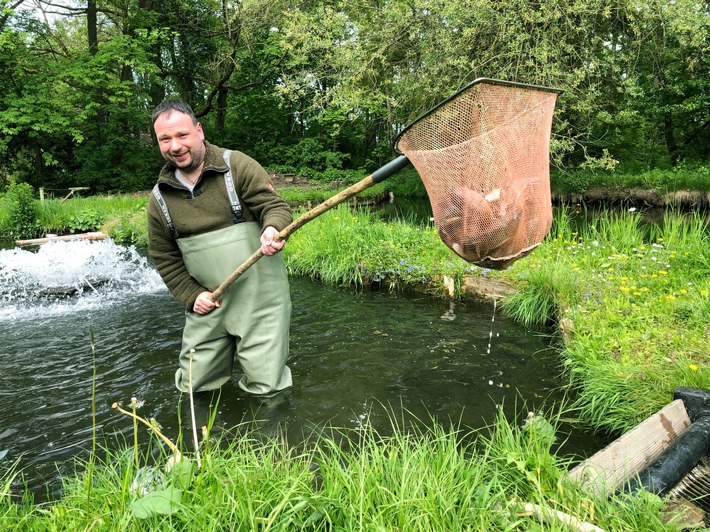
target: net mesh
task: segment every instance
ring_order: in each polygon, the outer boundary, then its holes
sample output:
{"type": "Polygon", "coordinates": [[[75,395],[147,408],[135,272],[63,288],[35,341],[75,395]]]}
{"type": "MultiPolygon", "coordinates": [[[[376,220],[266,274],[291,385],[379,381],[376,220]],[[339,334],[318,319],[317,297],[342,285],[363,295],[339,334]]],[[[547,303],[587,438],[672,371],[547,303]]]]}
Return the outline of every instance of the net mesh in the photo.
{"type": "Polygon", "coordinates": [[[502,269],[528,254],[539,245],[550,230],[552,217],[549,177],[549,145],[552,119],[557,93],[534,87],[483,82],[474,83],[415,122],[402,132],[396,142],[396,148],[407,157],[419,173],[431,201],[434,221],[440,236],[446,245],[465,260],[486,268],[502,269]]]}

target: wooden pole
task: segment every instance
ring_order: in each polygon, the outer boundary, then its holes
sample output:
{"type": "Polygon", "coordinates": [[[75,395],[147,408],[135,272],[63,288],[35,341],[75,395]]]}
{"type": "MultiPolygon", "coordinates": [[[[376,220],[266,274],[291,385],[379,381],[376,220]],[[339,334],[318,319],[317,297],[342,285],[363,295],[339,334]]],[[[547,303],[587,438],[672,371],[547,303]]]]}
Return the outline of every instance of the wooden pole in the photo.
{"type": "MultiPolygon", "coordinates": [[[[313,219],[336,206],[351,197],[371,187],[378,182],[373,179],[373,174],[321,203],[295,220],[278,234],[275,240],[278,241],[286,240],[291,234],[313,219]]],[[[260,248],[245,261],[213,292],[211,297],[212,301],[217,301],[228,287],[232,284],[245,272],[264,255],[260,248]]]]}

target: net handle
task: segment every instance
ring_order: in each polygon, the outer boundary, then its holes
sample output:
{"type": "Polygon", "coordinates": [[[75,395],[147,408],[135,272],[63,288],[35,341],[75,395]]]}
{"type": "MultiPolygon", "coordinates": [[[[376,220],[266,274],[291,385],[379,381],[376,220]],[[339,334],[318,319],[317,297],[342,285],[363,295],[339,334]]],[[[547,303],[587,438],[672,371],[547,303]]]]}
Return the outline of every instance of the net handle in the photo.
{"type": "MultiPolygon", "coordinates": [[[[276,236],[275,241],[279,242],[287,239],[290,235],[310,221],[348,199],[384,180],[410,164],[409,160],[406,156],[402,155],[380,168],[364,179],[342,191],[321,203],[301,216],[286,227],[276,236]]],[[[217,301],[228,287],[233,283],[264,255],[260,247],[234,271],[211,295],[211,301],[217,301]]]]}

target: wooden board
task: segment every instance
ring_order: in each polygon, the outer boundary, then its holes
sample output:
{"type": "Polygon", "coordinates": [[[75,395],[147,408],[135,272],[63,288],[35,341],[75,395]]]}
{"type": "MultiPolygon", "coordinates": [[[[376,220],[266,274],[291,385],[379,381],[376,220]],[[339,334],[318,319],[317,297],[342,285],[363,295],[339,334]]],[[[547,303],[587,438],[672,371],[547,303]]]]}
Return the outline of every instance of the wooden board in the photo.
{"type": "Polygon", "coordinates": [[[681,399],[677,399],[639,424],[628,432],[588,459],[578,465],[568,473],[571,478],[598,493],[613,493],[628,479],[642,470],[654,460],[677,438],[692,424],[681,399]]]}
{"type": "Polygon", "coordinates": [[[105,233],[99,232],[92,232],[88,233],[58,236],[53,236],[49,237],[25,240],[19,240],[15,241],[16,245],[21,247],[31,245],[40,245],[54,240],[63,241],[86,240],[95,240],[104,239],[108,237],[105,233]]]}

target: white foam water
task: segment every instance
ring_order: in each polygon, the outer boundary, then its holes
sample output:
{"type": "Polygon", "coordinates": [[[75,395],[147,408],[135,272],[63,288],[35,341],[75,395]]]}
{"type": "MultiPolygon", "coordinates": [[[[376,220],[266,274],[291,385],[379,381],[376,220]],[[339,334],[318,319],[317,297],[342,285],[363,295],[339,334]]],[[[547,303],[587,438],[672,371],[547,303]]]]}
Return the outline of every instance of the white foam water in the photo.
{"type": "Polygon", "coordinates": [[[128,294],[149,293],[165,289],[163,282],[151,262],[134,247],[120,246],[108,239],[100,241],[51,241],[31,251],[19,248],[0,250],[0,321],[12,321],[64,314],[101,307],[119,302],[128,294]]]}

